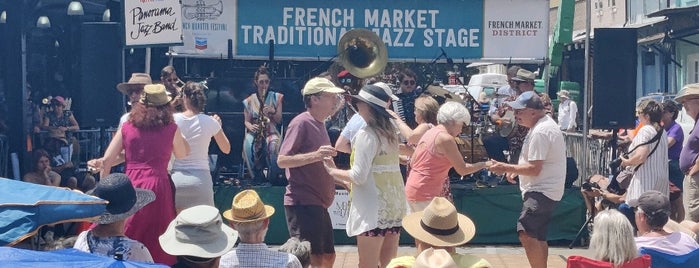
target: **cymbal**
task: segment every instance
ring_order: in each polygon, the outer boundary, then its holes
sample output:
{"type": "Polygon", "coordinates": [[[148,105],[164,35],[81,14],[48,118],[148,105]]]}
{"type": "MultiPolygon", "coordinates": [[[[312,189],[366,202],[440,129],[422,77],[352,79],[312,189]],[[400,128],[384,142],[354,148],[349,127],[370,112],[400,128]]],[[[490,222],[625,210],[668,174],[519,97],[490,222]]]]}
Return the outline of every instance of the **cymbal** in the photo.
{"type": "Polygon", "coordinates": [[[453,93],[439,86],[431,85],[429,85],[426,90],[430,96],[437,98],[443,98],[445,102],[446,101],[459,101],[460,103],[460,98],[458,97],[453,93]]]}

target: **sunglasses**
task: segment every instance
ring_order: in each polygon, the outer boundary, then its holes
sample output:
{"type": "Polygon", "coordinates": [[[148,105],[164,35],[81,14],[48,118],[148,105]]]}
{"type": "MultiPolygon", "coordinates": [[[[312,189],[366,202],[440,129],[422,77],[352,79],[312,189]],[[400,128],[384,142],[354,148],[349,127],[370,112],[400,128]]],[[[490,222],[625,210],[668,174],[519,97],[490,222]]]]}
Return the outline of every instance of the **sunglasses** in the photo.
{"type": "Polygon", "coordinates": [[[344,85],[348,85],[352,83],[352,78],[340,78],[339,80],[340,84],[344,85]]]}
{"type": "Polygon", "coordinates": [[[404,85],[409,85],[411,86],[416,84],[416,81],[414,80],[405,80],[401,83],[404,85]]]}
{"type": "Polygon", "coordinates": [[[264,79],[262,80],[258,80],[258,84],[265,84],[265,85],[270,83],[270,80],[264,79]]]}

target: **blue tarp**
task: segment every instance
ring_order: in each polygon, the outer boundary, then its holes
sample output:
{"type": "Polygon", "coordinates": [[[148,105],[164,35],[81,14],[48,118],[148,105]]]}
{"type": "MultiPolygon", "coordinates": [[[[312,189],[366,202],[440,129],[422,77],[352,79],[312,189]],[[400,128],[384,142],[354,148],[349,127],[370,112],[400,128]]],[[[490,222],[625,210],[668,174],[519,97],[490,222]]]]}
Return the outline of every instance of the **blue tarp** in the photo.
{"type": "Polygon", "coordinates": [[[56,223],[88,220],[104,213],[107,201],[69,189],[28,183],[4,178],[0,178],[0,246],[13,245],[34,234],[41,226],[56,223]]]}
{"type": "Polygon", "coordinates": [[[161,264],[152,264],[130,261],[121,261],[110,258],[84,252],[74,249],[68,249],[53,251],[37,251],[5,247],[0,247],[0,267],[11,267],[15,268],[30,267],[34,268],[49,267],[77,267],[104,268],[129,267],[137,268],[140,267],[144,268],[169,267],[161,264]]]}

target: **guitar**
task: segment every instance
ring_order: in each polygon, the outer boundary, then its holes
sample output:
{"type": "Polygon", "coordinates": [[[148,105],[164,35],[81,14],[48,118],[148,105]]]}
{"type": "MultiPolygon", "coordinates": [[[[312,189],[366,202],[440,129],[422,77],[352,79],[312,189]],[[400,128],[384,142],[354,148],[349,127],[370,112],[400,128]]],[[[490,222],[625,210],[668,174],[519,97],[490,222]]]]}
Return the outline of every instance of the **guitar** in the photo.
{"type": "Polygon", "coordinates": [[[504,115],[499,119],[496,122],[498,133],[499,133],[501,137],[508,137],[516,127],[516,122],[514,114],[514,111],[510,109],[506,111],[504,115]]]}

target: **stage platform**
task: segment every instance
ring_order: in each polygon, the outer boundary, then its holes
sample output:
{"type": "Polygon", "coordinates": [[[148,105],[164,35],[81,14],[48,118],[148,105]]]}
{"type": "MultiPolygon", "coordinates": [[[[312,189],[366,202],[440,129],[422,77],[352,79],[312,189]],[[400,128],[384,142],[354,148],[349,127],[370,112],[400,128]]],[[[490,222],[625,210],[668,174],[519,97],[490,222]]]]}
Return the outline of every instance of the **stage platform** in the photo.
{"type": "MultiPolygon", "coordinates": [[[[514,185],[501,185],[491,188],[474,188],[467,185],[456,184],[452,186],[455,205],[458,211],[470,217],[476,225],[476,236],[468,244],[519,244],[516,229],[516,222],[519,216],[522,204],[521,195],[518,187],[514,185]]],[[[548,241],[561,240],[573,240],[580,227],[584,222],[585,208],[579,188],[570,188],[565,190],[565,194],[555,211],[549,230],[548,241]]],[[[266,244],[275,245],[283,244],[289,238],[284,214],[283,201],[285,187],[277,186],[251,187],[258,192],[263,202],[274,207],[276,212],[271,218],[270,226],[265,240],[266,244]]],[[[227,185],[223,184],[214,187],[215,206],[221,211],[230,209],[232,199],[235,194],[246,187],[227,185]]],[[[345,230],[335,230],[334,235],[336,245],[349,245],[356,244],[356,240],[352,237],[347,237],[345,230]]],[[[401,232],[400,244],[412,244],[414,240],[405,232],[401,232]]]]}

